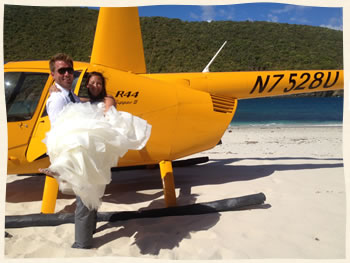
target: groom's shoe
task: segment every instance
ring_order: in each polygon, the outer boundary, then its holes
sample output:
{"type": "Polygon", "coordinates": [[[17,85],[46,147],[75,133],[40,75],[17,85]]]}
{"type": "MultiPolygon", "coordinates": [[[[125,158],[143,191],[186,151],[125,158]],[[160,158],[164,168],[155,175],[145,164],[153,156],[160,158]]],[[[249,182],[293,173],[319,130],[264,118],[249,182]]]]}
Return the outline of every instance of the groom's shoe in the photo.
{"type": "Polygon", "coordinates": [[[71,247],[74,248],[87,249],[91,249],[92,248],[91,244],[90,246],[85,246],[81,245],[76,242],[75,241],[71,247]]]}

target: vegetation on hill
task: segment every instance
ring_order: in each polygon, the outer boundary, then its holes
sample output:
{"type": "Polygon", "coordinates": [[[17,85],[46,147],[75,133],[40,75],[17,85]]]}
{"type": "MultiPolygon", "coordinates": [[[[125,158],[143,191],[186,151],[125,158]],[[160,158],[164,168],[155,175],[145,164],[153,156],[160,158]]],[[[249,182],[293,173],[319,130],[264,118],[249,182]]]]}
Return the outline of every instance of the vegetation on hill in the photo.
{"type": "Polygon", "coordinates": [[[175,72],[202,71],[223,43],[227,40],[227,43],[211,67],[211,71],[241,71],[264,70],[305,69],[340,69],[343,65],[343,49],[342,32],[324,28],[307,26],[261,22],[240,22],[228,21],[198,22],[187,22],[176,19],[170,19],[162,17],[142,17],[141,20],[147,68],[149,72],[175,72]]]}
{"type": "MultiPolygon", "coordinates": [[[[343,69],[343,32],[319,27],[263,22],[238,22],[230,21],[190,22],[160,17],[141,17],[140,19],[146,64],[148,73],[173,72],[201,72],[223,43],[227,40],[227,44],[211,66],[209,71],[230,71],[320,69],[343,69]]],[[[73,7],[37,7],[5,5],[4,12],[4,60],[8,61],[49,59],[49,57],[58,52],[66,52],[79,61],[89,61],[92,48],[94,34],[96,26],[98,11],[93,9],[73,7]]]]}
{"type": "Polygon", "coordinates": [[[57,7],[45,7],[19,6],[5,5],[4,12],[4,61],[34,60],[47,60],[54,54],[60,52],[65,52],[71,55],[75,60],[82,61],[89,61],[92,48],[93,40],[97,21],[98,11],[85,8],[57,7]]]}

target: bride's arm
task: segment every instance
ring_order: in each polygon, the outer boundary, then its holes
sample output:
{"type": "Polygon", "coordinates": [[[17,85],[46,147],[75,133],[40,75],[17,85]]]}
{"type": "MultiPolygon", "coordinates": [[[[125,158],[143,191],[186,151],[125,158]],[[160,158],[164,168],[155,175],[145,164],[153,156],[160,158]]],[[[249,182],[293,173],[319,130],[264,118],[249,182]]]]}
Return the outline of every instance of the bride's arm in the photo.
{"type": "Polygon", "coordinates": [[[116,109],[116,102],[114,98],[115,97],[113,97],[109,95],[107,95],[104,99],[105,107],[105,111],[103,112],[107,112],[110,107],[115,107],[116,109]]]}
{"type": "Polygon", "coordinates": [[[83,97],[79,97],[80,101],[83,102],[88,102],[91,100],[89,98],[83,97]]]}

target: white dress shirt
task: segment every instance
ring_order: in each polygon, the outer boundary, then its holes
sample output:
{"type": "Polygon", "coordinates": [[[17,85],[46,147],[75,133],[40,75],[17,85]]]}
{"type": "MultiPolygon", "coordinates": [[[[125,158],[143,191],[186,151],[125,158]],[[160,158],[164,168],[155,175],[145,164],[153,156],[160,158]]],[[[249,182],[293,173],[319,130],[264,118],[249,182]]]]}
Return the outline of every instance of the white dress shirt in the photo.
{"type": "MultiPolygon", "coordinates": [[[[56,87],[62,92],[52,92],[47,100],[46,105],[46,109],[52,126],[56,119],[59,114],[68,103],[72,103],[69,97],[69,91],[58,84],[56,82],[56,87]]],[[[72,94],[75,100],[75,102],[80,102],[80,100],[72,91],[72,94]]]]}

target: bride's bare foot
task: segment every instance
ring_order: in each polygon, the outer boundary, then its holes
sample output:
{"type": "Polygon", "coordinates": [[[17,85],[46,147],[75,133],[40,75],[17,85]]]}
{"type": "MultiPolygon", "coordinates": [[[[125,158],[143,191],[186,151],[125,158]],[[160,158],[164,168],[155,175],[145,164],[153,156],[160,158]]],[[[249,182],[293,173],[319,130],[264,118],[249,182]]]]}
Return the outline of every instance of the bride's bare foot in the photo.
{"type": "Polygon", "coordinates": [[[59,174],[52,171],[48,168],[39,168],[39,172],[44,174],[48,176],[54,177],[55,176],[59,176],[59,174]]]}

